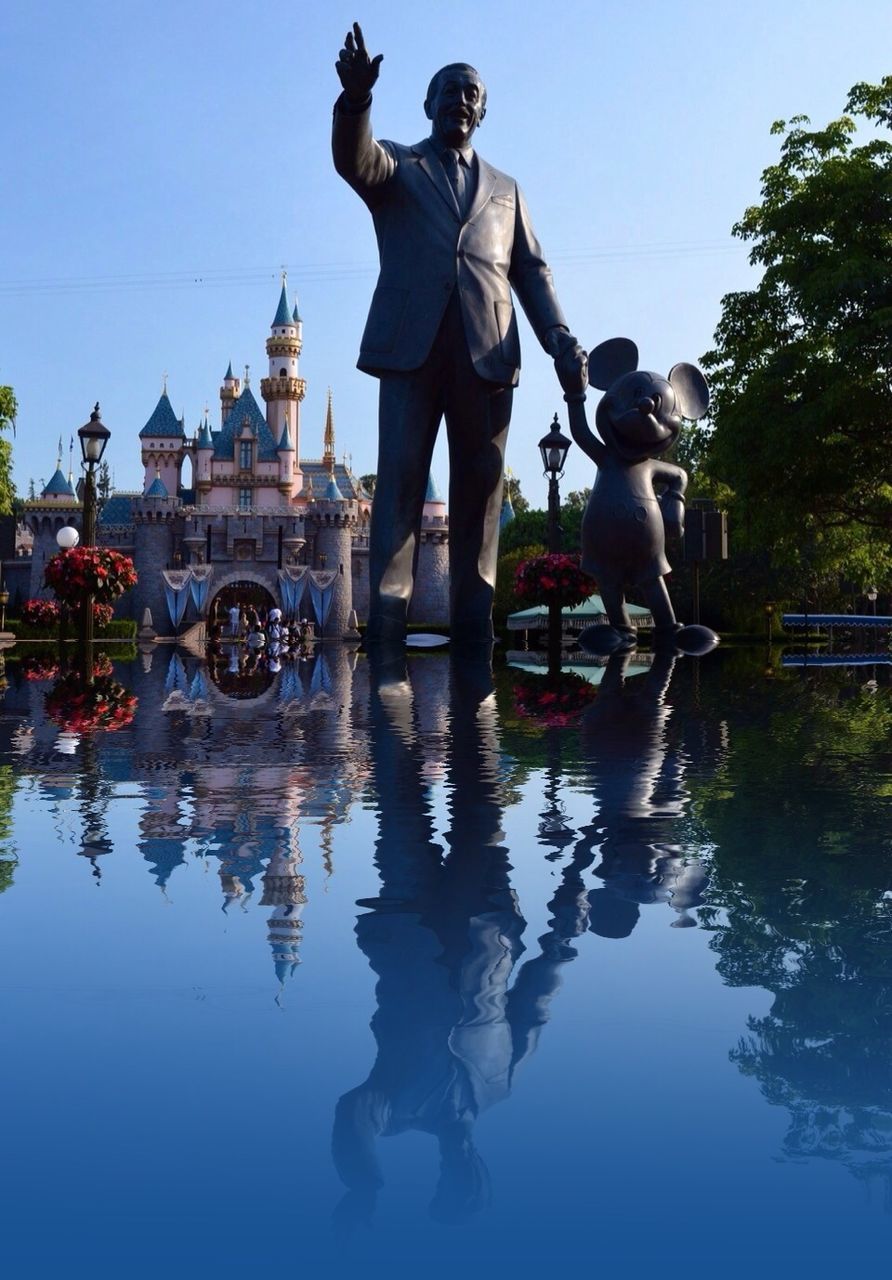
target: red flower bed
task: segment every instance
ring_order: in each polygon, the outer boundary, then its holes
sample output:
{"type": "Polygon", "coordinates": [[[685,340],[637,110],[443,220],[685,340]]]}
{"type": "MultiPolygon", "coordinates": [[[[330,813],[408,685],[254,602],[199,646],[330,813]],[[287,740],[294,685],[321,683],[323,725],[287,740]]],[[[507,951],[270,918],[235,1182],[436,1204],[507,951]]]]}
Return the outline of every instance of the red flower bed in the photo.
{"type": "MultiPolygon", "coordinates": [[[[47,714],[66,731],[80,733],[98,730],[112,731],[132,723],[138,698],[108,674],[97,674],[92,685],[85,684],[79,672],[71,672],[59,679],[45,697],[44,706],[47,714]]],[[[96,667],[103,672],[112,665],[105,658],[96,667]]]]}
{"type": "Polygon", "coordinates": [[[34,598],[25,602],[21,608],[21,621],[30,627],[44,628],[49,630],[58,626],[60,614],[60,604],[54,600],[34,598]]]}
{"type": "Polygon", "coordinates": [[[35,681],[54,679],[59,674],[59,667],[56,660],[45,656],[27,655],[21,659],[21,669],[26,680],[35,681]]]}
{"type": "Polygon", "coordinates": [[[554,553],[524,560],[517,568],[515,576],[515,591],[519,599],[530,604],[559,604],[563,607],[570,607],[580,604],[592,594],[596,585],[594,579],[580,569],[579,556],[565,553],[554,553]]]}
{"type": "Polygon", "coordinates": [[[105,547],[86,547],[78,546],[55,554],[47,563],[45,570],[45,582],[60,599],[71,605],[77,605],[86,593],[92,594],[99,604],[109,604],[135,585],[137,576],[132,559],[105,547]]]}
{"type": "Polygon", "coordinates": [[[518,672],[514,680],[513,691],[516,713],[524,718],[533,720],[546,727],[566,727],[577,722],[586,708],[597,696],[597,688],[583,677],[573,672],[563,672],[555,678],[528,672],[518,672]]]}

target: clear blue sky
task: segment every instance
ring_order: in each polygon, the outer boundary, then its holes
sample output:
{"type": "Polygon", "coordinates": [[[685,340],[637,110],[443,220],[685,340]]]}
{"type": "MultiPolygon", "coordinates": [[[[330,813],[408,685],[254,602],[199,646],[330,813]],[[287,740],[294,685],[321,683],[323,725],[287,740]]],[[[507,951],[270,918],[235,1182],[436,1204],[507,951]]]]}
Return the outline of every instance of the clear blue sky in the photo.
{"type": "MultiPolygon", "coordinates": [[[[42,5],[9,0],[3,11],[2,198],[0,202],[0,382],[13,384],[20,403],[14,472],[19,491],[52,473],[60,434],[66,444],[98,399],[112,436],[108,456],[119,488],[141,484],[137,434],[157,401],[165,370],[174,407],[193,431],[207,401],[217,421],[219,385],[228,361],[265,373],[264,342],[276,307],[280,266],[285,263],[304,319],[302,454],[320,456],[327,387],[333,390],[338,452],[349,451],[357,474],[375,469],[376,383],[354,366],[375,274],[375,245],[367,209],[333,172],[329,151],[330,111],[338,86],[333,65],[352,19],[362,22],[371,52],[385,53],[372,115],[377,135],[411,143],[427,133],[421,105],[430,73],[448,60],[470,60],[487,81],[490,108],[477,140],[482,155],[520,180],[571,326],[587,347],[619,333],[637,341],[645,366],[665,371],[677,360],[696,360],[709,347],[724,293],[753,283],[744,247],[730,237],[731,225],[758,196],[760,171],[778,155],[771,121],[805,112],[817,124],[841,114],[849,86],[890,72],[892,11],[888,0],[750,0],[746,3],[635,0],[526,5],[489,0],[432,5],[395,1],[236,4],[223,0],[50,0],[42,5]]],[[[536,506],[546,499],[535,445],[562,401],[550,362],[524,326],[524,364],[509,444],[509,462],[536,506]]],[[[568,465],[565,490],[591,483],[590,465],[576,450],[568,465]]],[[[445,489],[447,466],[439,445],[434,472],[445,489]]]]}

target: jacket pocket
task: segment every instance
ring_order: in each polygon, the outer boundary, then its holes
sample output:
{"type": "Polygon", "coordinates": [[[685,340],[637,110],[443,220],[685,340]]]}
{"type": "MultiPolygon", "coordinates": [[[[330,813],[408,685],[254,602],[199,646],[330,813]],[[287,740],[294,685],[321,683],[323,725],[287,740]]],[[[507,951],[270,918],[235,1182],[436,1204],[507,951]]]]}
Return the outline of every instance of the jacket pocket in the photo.
{"type": "Polygon", "coordinates": [[[401,329],[408,301],[408,290],[387,286],[379,286],[375,291],[361,344],[362,350],[372,352],[389,352],[393,350],[401,329]]]}

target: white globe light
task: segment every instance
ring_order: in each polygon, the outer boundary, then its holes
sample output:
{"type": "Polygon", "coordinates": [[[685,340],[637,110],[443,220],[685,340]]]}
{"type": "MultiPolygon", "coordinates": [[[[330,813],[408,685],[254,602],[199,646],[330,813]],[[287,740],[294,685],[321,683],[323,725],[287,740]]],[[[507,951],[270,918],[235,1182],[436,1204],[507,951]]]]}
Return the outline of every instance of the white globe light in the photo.
{"type": "Polygon", "coordinates": [[[64,550],[70,549],[78,545],[79,541],[79,533],[73,526],[63,526],[58,532],[56,536],[57,545],[64,550]]]}

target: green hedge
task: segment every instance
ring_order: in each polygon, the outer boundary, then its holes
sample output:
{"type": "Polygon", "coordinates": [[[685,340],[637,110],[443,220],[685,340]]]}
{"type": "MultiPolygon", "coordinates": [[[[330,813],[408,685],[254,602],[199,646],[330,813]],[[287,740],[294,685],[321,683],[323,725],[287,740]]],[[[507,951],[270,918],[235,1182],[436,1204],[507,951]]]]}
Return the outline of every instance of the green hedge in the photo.
{"type": "MultiPolygon", "coordinates": [[[[7,629],[15,634],[17,640],[23,641],[32,640],[49,640],[54,641],[58,639],[58,632],[56,628],[28,626],[17,619],[7,619],[7,629]]],[[[107,626],[95,629],[95,639],[111,639],[132,640],[136,638],[137,625],[134,619],[113,619],[107,626]]],[[[76,638],[76,628],[69,626],[67,634],[70,639],[76,638]]]]}

